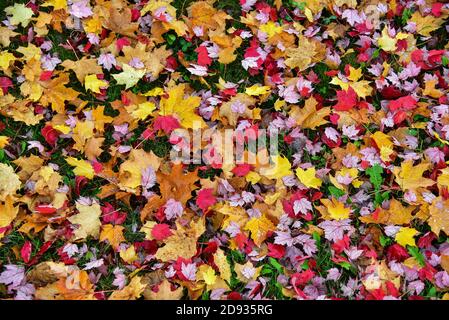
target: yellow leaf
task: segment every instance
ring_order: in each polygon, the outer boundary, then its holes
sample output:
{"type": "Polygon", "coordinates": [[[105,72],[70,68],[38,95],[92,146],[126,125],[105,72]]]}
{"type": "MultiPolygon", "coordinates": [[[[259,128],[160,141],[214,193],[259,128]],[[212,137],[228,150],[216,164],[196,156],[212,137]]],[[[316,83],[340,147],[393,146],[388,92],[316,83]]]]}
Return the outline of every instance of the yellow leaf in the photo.
{"type": "Polygon", "coordinates": [[[264,176],[269,179],[279,179],[292,174],[291,169],[291,165],[288,159],[285,157],[278,155],[276,156],[272,156],[271,159],[273,163],[267,168],[265,167],[260,169],[260,174],[264,176]]]}
{"type": "Polygon", "coordinates": [[[291,68],[298,68],[300,72],[305,70],[309,67],[312,62],[313,57],[317,54],[316,47],[315,43],[302,36],[299,40],[298,47],[294,48],[287,48],[285,51],[287,58],[285,61],[285,65],[291,68]]]}
{"type": "Polygon", "coordinates": [[[391,52],[396,50],[397,49],[396,45],[397,43],[397,39],[395,38],[390,37],[388,33],[388,29],[389,28],[385,27],[384,28],[382,31],[382,36],[377,39],[378,46],[383,50],[387,52],[391,52]]]}
{"type": "Polygon", "coordinates": [[[68,157],[67,159],[66,157],[66,162],[70,165],[76,167],[73,171],[76,175],[81,176],[83,176],[89,179],[93,179],[94,175],[94,170],[90,162],[87,161],[82,159],[80,160],[72,157],[68,157]]]}
{"type": "Polygon", "coordinates": [[[5,202],[0,204],[0,228],[3,228],[9,226],[17,216],[19,207],[13,207],[14,201],[13,199],[9,194],[6,198],[5,202]]]}
{"type": "Polygon", "coordinates": [[[215,270],[211,267],[209,265],[205,265],[207,266],[201,271],[202,277],[206,284],[208,285],[212,285],[216,282],[217,278],[217,277],[215,274],[215,270]]]}
{"type": "Polygon", "coordinates": [[[261,178],[259,174],[253,171],[250,171],[245,177],[246,181],[250,182],[251,184],[255,184],[260,181],[261,178]]]}
{"type": "Polygon", "coordinates": [[[169,96],[168,98],[162,98],[160,103],[160,107],[159,114],[164,116],[171,115],[175,115],[179,118],[181,125],[185,128],[193,128],[193,124],[198,124],[199,127],[205,127],[206,125],[204,121],[201,116],[197,115],[195,112],[197,108],[201,102],[201,98],[197,96],[190,96],[185,99],[185,84],[180,84],[173,88],[168,92],[169,96]]]}
{"type": "Polygon", "coordinates": [[[269,38],[273,36],[282,32],[283,31],[283,27],[278,25],[274,22],[270,20],[266,23],[261,25],[259,28],[259,30],[267,34],[269,38]]]}
{"type": "Polygon", "coordinates": [[[121,73],[112,75],[117,82],[117,84],[125,84],[125,89],[127,89],[137,84],[140,79],[145,75],[146,71],[145,69],[141,70],[138,70],[132,67],[127,64],[123,64],[123,70],[121,73]]]}
{"type": "Polygon", "coordinates": [[[432,202],[429,208],[429,212],[430,216],[428,222],[431,229],[438,237],[441,230],[447,235],[449,235],[449,216],[448,212],[449,204],[449,200],[444,200],[440,197],[436,197],[432,202]]]}
{"type": "Polygon", "coordinates": [[[0,149],[3,149],[9,142],[9,137],[5,136],[0,136],[0,149]]]}
{"type": "Polygon", "coordinates": [[[129,192],[137,193],[137,188],[141,185],[142,175],[142,171],[146,169],[151,166],[156,172],[159,167],[160,163],[160,159],[152,152],[148,153],[141,149],[132,149],[129,155],[127,160],[121,164],[119,171],[119,179],[120,181],[119,186],[129,192]]]}
{"type": "Polygon", "coordinates": [[[306,7],[304,10],[304,13],[309,22],[313,22],[314,21],[313,17],[314,18],[311,10],[310,9],[306,7]]]}
{"type": "Polygon", "coordinates": [[[313,167],[305,170],[301,168],[297,168],[296,171],[296,175],[302,184],[309,188],[318,188],[321,186],[322,182],[320,179],[316,178],[315,173],[316,175],[316,169],[313,167]]]}
{"type": "Polygon", "coordinates": [[[156,108],[155,104],[152,102],[145,102],[136,106],[136,107],[131,113],[133,117],[138,119],[141,120],[145,120],[156,108]]]}
{"type": "Polygon", "coordinates": [[[384,161],[389,161],[389,157],[393,152],[393,145],[392,138],[389,136],[385,134],[380,131],[376,131],[371,137],[375,142],[377,146],[380,150],[381,155],[381,159],[384,161]]]}
{"type": "Polygon", "coordinates": [[[139,276],[134,276],[128,285],[123,288],[124,289],[118,290],[113,292],[109,298],[109,300],[135,300],[139,298],[142,294],[144,291],[146,287],[146,285],[142,283],[142,278],[139,276]]]}
{"type": "Polygon", "coordinates": [[[356,82],[357,81],[361,78],[362,74],[362,72],[361,68],[356,69],[351,66],[349,68],[349,76],[347,78],[352,81],[356,82]]]}
{"type": "Polygon", "coordinates": [[[336,198],[332,198],[332,200],[326,199],[321,199],[321,201],[326,207],[328,211],[328,212],[333,219],[338,220],[348,219],[351,212],[350,208],[346,208],[343,203],[339,202],[336,198]]]}
{"type": "Polygon", "coordinates": [[[32,16],[33,16],[33,11],[29,8],[22,4],[15,3],[14,6],[10,6],[5,9],[4,9],[7,14],[11,16],[9,20],[12,25],[17,26],[21,23],[22,27],[26,27],[30,21],[32,16]]]}
{"type": "Polygon", "coordinates": [[[269,93],[271,90],[269,86],[265,86],[253,85],[252,87],[246,88],[245,93],[251,96],[257,96],[269,93]]]}
{"type": "Polygon", "coordinates": [[[71,130],[71,128],[69,126],[65,125],[55,125],[53,128],[59,131],[64,134],[68,134],[71,130]]]}
{"type": "Polygon", "coordinates": [[[147,96],[145,97],[151,96],[149,97],[159,96],[164,94],[164,90],[162,88],[158,87],[157,87],[155,88],[154,88],[143,94],[143,96],[147,96]]]}
{"type": "Polygon", "coordinates": [[[6,71],[8,69],[11,62],[11,61],[15,61],[15,59],[14,55],[9,52],[5,51],[4,51],[0,53],[0,68],[4,71],[6,71]]]}
{"type": "Polygon", "coordinates": [[[123,234],[124,227],[119,225],[118,225],[107,224],[102,226],[102,230],[101,231],[99,240],[102,241],[108,240],[109,243],[116,251],[119,247],[120,243],[125,241],[123,234]]]}
{"type": "Polygon", "coordinates": [[[438,29],[445,22],[444,18],[438,18],[433,16],[432,14],[427,14],[424,18],[421,14],[419,10],[414,12],[409,21],[415,23],[416,25],[416,29],[417,33],[423,36],[428,37],[432,35],[430,33],[438,29]]]}
{"type": "Polygon", "coordinates": [[[106,88],[108,84],[106,81],[98,79],[96,74],[90,74],[92,75],[87,75],[84,80],[84,83],[86,90],[90,90],[95,93],[101,93],[100,88],[106,88]]]}
{"type": "Polygon", "coordinates": [[[414,236],[419,233],[416,229],[407,227],[401,227],[398,233],[395,235],[395,239],[397,243],[404,247],[406,247],[406,245],[415,246],[416,246],[414,236]]]}
{"type": "Polygon", "coordinates": [[[138,260],[138,257],[136,253],[134,245],[131,245],[129,248],[121,250],[119,255],[126,263],[130,264],[135,261],[138,260]]]}
{"type": "Polygon", "coordinates": [[[394,167],[393,171],[396,181],[403,190],[414,190],[420,188],[425,188],[434,184],[436,182],[427,178],[422,177],[424,171],[429,170],[429,164],[423,163],[413,167],[413,160],[408,160],[401,163],[401,167],[394,167]]]}
{"type": "Polygon", "coordinates": [[[300,108],[296,106],[292,107],[290,114],[291,117],[296,120],[297,125],[303,128],[313,129],[329,122],[323,118],[329,116],[331,111],[329,107],[324,107],[319,110],[316,109],[317,103],[316,99],[312,97],[307,99],[303,108],[300,108]]]}
{"type": "Polygon", "coordinates": [[[276,226],[269,219],[263,215],[264,216],[258,217],[254,217],[249,220],[246,224],[245,226],[245,230],[247,230],[251,232],[251,237],[254,241],[257,246],[260,246],[262,243],[267,237],[267,232],[275,230],[276,226]]]}
{"type": "Polygon", "coordinates": [[[15,174],[14,169],[10,166],[4,163],[0,163],[0,200],[5,200],[5,197],[9,195],[15,195],[17,191],[21,186],[21,183],[17,174],[15,174]]]}
{"type": "Polygon", "coordinates": [[[94,238],[98,238],[100,232],[101,220],[100,222],[101,209],[99,204],[95,203],[91,205],[84,205],[76,202],[76,207],[79,213],[72,216],[67,219],[74,225],[79,225],[78,227],[74,232],[74,239],[72,240],[77,240],[81,239],[85,240],[88,236],[92,236],[94,238]]]}
{"type": "Polygon", "coordinates": [[[231,276],[232,274],[231,269],[224,252],[222,249],[218,248],[215,254],[214,255],[214,262],[217,266],[219,269],[221,277],[225,280],[229,282],[231,281],[231,276]]]}
{"type": "Polygon", "coordinates": [[[430,80],[425,82],[425,87],[423,91],[423,95],[429,96],[436,99],[441,98],[439,97],[443,96],[443,92],[435,88],[435,87],[438,82],[437,80],[430,80]]]}
{"type": "Polygon", "coordinates": [[[354,90],[358,96],[359,97],[363,99],[372,94],[373,89],[370,85],[370,82],[365,80],[363,80],[356,82],[352,82],[350,85],[354,90]]]}
{"type": "Polygon", "coordinates": [[[54,10],[64,9],[65,11],[67,8],[67,0],[46,0],[41,6],[45,7],[50,6],[51,6],[55,9],[54,10]]]}

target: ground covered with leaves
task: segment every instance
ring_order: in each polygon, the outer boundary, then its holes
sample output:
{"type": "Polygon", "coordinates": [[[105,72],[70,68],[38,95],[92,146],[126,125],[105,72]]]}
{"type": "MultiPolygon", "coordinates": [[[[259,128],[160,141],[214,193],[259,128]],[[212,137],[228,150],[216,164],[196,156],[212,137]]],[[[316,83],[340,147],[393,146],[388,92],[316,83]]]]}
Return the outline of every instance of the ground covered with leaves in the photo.
{"type": "MultiPolygon", "coordinates": [[[[225,0],[221,1],[161,0],[1,0],[0,11],[0,298],[11,299],[449,299],[449,99],[448,4],[432,0],[324,0],[290,1],[225,0]],[[170,160],[170,150],[183,148],[184,139],[178,135],[179,129],[192,129],[195,123],[218,132],[233,128],[237,137],[249,130],[278,129],[279,153],[268,155],[266,147],[244,152],[269,157],[270,163],[223,164],[219,162],[183,164],[170,160]]],[[[222,150],[209,141],[203,141],[200,148],[212,158],[222,150]]]]}

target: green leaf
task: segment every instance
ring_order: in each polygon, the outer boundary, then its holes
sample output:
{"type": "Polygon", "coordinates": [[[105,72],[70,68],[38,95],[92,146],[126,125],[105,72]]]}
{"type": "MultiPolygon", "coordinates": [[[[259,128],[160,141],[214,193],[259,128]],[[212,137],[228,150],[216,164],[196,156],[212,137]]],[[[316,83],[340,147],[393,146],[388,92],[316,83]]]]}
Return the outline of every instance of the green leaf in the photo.
{"type": "Polygon", "coordinates": [[[272,266],[280,273],[284,272],[283,271],[282,265],[275,259],[271,257],[269,257],[269,261],[272,266]]]}
{"type": "Polygon", "coordinates": [[[410,255],[411,255],[417,260],[420,265],[420,266],[424,267],[425,265],[425,259],[421,252],[420,252],[418,247],[407,246],[408,251],[410,255]]]}
{"type": "Polygon", "coordinates": [[[385,247],[389,245],[390,243],[391,245],[392,240],[391,238],[381,235],[380,238],[380,242],[383,247],[385,247]]]}
{"type": "Polygon", "coordinates": [[[367,169],[366,172],[369,176],[370,177],[370,181],[374,186],[376,190],[379,190],[380,186],[382,185],[383,179],[382,177],[383,169],[379,164],[375,164],[375,165],[367,169]]]}
{"type": "Polygon", "coordinates": [[[447,66],[449,63],[449,58],[445,56],[442,56],[442,62],[443,66],[447,66]]]}
{"type": "Polygon", "coordinates": [[[337,198],[338,198],[344,195],[345,193],[345,192],[339,189],[334,186],[329,186],[328,189],[331,194],[332,195],[337,198]]]}
{"type": "Polygon", "coordinates": [[[345,261],[338,263],[340,266],[347,270],[350,270],[351,268],[351,264],[345,261]]]}

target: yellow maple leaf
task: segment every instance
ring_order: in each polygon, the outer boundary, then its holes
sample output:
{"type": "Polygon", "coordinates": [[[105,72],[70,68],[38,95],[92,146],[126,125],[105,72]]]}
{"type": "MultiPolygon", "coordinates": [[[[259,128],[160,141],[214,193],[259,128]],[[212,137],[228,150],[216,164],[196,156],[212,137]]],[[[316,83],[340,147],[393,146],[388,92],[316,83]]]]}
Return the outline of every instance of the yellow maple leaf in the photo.
{"type": "Polygon", "coordinates": [[[96,238],[99,236],[101,223],[100,219],[101,211],[100,205],[98,203],[94,203],[90,205],[84,205],[76,202],[76,207],[79,213],[72,216],[68,218],[71,223],[78,226],[78,228],[74,230],[74,236],[73,240],[85,239],[89,236],[96,238]]]}
{"type": "Polygon", "coordinates": [[[283,27],[270,20],[266,23],[261,25],[259,28],[259,30],[267,34],[269,38],[273,36],[282,32],[283,31],[283,27]]]}
{"type": "Polygon", "coordinates": [[[138,70],[132,67],[127,64],[123,64],[123,70],[121,73],[112,75],[113,77],[117,82],[117,84],[123,84],[125,85],[125,89],[127,89],[137,84],[140,79],[145,75],[146,71],[145,69],[141,70],[138,70]]]}
{"type": "Polygon", "coordinates": [[[115,291],[110,295],[109,300],[135,300],[139,298],[143,293],[146,287],[146,285],[142,283],[142,278],[139,276],[134,276],[128,285],[123,288],[123,289],[115,291]]]}
{"type": "Polygon", "coordinates": [[[427,37],[431,36],[431,34],[430,33],[438,29],[445,22],[444,18],[439,18],[435,17],[431,14],[427,14],[427,15],[423,17],[420,12],[419,10],[414,12],[412,16],[410,17],[409,21],[415,23],[416,25],[416,32],[421,35],[427,37]]]}
{"type": "Polygon", "coordinates": [[[352,81],[356,82],[357,81],[361,78],[362,74],[362,69],[360,68],[356,69],[351,66],[349,66],[349,76],[347,78],[352,81]]]}
{"type": "Polygon", "coordinates": [[[120,225],[117,225],[107,224],[102,226],[102,228],[99,239],[100,241],[104,241],[107,240],[112,247],[116,250],[119,248],[120,243],[125,241],[125,239],[123,233],[124,227],[120,225]]]}
{"type": "Polygon", "coordinates": [[[156,171],[158,170],[160,163],[160,159],[152,152],[148,153],[141,149],[132,149],[127,160],[121,164],[119,171],[119,179],[120,181],[119,186],[129,192],[137,193],[137,188],[141,185],[142,175],[142,171],[146,169],[150,166],[156,171]]]}
{"type": "Polygon", "coordinates": [[[9,137],[7,136],[0,136],[0,149],[3,149],[9,142],[9,137]]]}
{"type": "Polygon", "coordinates": [[[407,227],[401,227],[397,234],[396,232],[395,238],[396,242],[402,246],[405,247],[407,246],[405,245],[416,246],[414,236],[419,233],[416,229],[407,227]]]}
{"type": "Polygon", "coordinates": [[[277,156],[273,156],[271,157],[272,163],[269,167],[264,167],[260,169],[260,174],[265,177],[269,179],[279,179],[292,174],[291,169],[291,165],[289,161],[286,157],[278,155],[277,156]]]}
{"type": "Polygon", "coordinates": [[[122,249],[119,254],[122,259],[127,263],[130,264],[138,259],[137,253],[136,253],[134,245],[132,245],[126,249],[122,249]]]}
{"type": "Polygon", "coordinates": [[[313,57],[317,54],[316,47],[314,42],[304,37],[301,37],[298,43],[298,47],[294,48],[287,48],[285,51],[287,58],[285,61],[285,65],[291,68],[298,68],[300,72],[305,70],[311,65],[313,57]]]}
{"type": "Polygon", "coordinates": [[[343,203],[338,201],[336,198],[332,198],[332,200],[326,199],[321,199],[321,201],[326,207],[329,214],[332,219],[339,220],[348,219],[351,212],[351,208],[346,208],[343,203]]]}
{"type": "Polygon", "coordinates": [[[159,114],[164,116],[171,115],[175,115],[179,118],[181,125],[185,128],[193,128],[194,124],[202,128],[206,126],[206,125],[202,117],[196,114],[195,111],[200,104],[201,98],[197,96],[190,96],[185,99],[185,84],[181,84],[174,87],[168,92],[169,96],[168,98],[162,98],[160,103],[160,107],[159,114]]]}
{"type": "Polygon", "coordinates": [[[316,172],[316,170],[313,166],[312,168],[308,168],[305,170],[301,168],[297,168],[296,171],[296,175],[302,184],[309,188],[319,188],[323,182],[315,176],[316,172]]]}
{"type": "Polygon", "coordinates": [[[1,70],[6,71],[9,67],[10,63],[13,61],[15,61],[15,58],[13,54],[7,51],[2,51],[0,54],[0,69],[3,69],[1,70]]]}
{"type": "Polygon", "coordinates": [[[6,198],[4,203],[0,203],[0,228],[2,228],[6,227],[11,224],[16,217],[17,216],[19,207],[18,206],[14,207],[14,201],[12,197],[13,196],[8,195],[6,198]]]}
{"type": "Polygon", "coordinates": [[[4,9],[5,12],[9,15],[10,15],[9,22],[13,25],[17,26],[21,24],[23,26],[21,27],[26,27],[30,21],[32,16],[33,16],[33,10],[27,7],[23,4],[15,3],[14,6],[10,6],[4,9]]]}
{"type": "Polygon", "coordinates": [[[94,171],[93,167],[91,163],[87,161],[82,159],[80,160],[72,157],[68,157],[67,159],[66,157],[66,162],[70,165],[76,167],[73,171],[76,175],[81,176],[83,176],[89,179],[93,179],[94,175],[94,171]]]}
{"type": "Polygon", "coordinates": [[[251,237],[257,246],[260,246],[267,236],[267,232],[275,230],[276,226],[265,216],[264,215],[260,217],[254,217],[249,220],[246,224],[244,229],[250,231],[251,233],[251,237]]]}
{"type": "Polygon", "coordinates": [[[44,7],[51,6],[55,9],[54,10],[64,9],[65,11],[67,8],[67,0],[47,0],[42,4],[40,5],[44,7]]]}
{"type": "Polygon", "coordinates": [[[207,285],[212,285],[216,282],[217,278],[215,271],[211,266],[207,265],[202,265],[200,270],[202,279],[204,280],[207,285]]]}
{"type": "Polygon", "coordinates": [[[413,167],[413,160],[408,160],[401,163],[401,167],[394,167],[393,171],[396,181],[403,190],[414,190],[420,188],[425,188],[434,184],[436,182],[427,178],[422,177],[424,171],[429,169],[430,165],[426,163],[422,163],[413,167]]]}
{"type": "Polygon", "coordinates": [[[269,93],[271,90],[272,89],[268,86],[253,85],[253,86],[246,88],[245,93],[251,96],[257,96],[269,93]]]}
{"type": "Polygon", "coordinates": [[[87,75],[84,80],[84,83],[86,90],[90,90],[95,93],[101,93],[100,88],[106,88],[108,84],[105,80],[102,80],[98,79],[96,74],[90,74],[92,75],[87,75]]]}
{"type": "Polygon", "coordinates": [[[10,166],[6,164],[2,163],[0,163],[0,200],[4,200],[6,196],[11,195],[15,195],[17,191],[20,187],[21,183],[18,176],[14,171],[14,169],[10,166]]]}
{"type": "Polygon", "coordinates": [[[231,268],[227,260],[227,258],[223,250],[219,248],[218,248],[215,254],[214,255],[214,262],[217,266],[220,272],[220,277],[229,282],[231,281],[231,277],[232,273],[231,268]]]}
{"type": "Polygon", "coordinates": [[[331,111],[329,107],[324,107],[319,110],[316,108],[318,103],[313,96],[305,101],[305,104],[303,108],[299,108],[298,106],[293,106],[290,113],[291,117],[296,120],[297,125],[303,128],[313,129],[324,124],[328,123],[330,121],[323,119],[330,115],[331,111]]]}
{"type": "Polygon", "coordinates": [[[131,115],[135,118],[139,119],[140,120],[145,120],[156,108],[155,104],[152,102],[146,102],[133,106],[134,110],[132,112],[131,110],[131,115]]]}
{"type": "Polygon", "coordinates": [[[438,82],[437,80],[430,80],[425,82],[425,87],[423,91],[423,95],[429,96],[436,99],[440,98],[444,93],[437,89],[435,87],[438,82]]]}
{"type": "Polygon", "coordinates": [[[434,233],[438,236],[441,230],[447,235],[449,235],[449,200],[444,200],[440,197],[436,197],[432,202],[429,208],[429,212],[430,216],[428,220],[428,223],[434,233]]]}

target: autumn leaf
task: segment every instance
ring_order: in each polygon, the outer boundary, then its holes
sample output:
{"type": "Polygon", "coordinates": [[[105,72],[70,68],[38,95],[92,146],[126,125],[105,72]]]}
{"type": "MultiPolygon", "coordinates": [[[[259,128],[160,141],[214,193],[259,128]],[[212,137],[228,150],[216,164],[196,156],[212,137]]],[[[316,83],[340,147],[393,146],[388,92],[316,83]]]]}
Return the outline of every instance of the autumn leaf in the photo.
{"type": "Polygon", "coordinates": [[[441,230],[447,235],[449,235],[449,217],[448,212],[449,204],[449,200],[444,200],[437,196],[432,202],[429,208],[429,212],[430,216],[428,221],[429,227],[430,225],[432,231],[438,236],[441,230]]]}
{"type": "Polygon", "coordinates": [[[182,126],[186,128],[193,128],[194,123],[199,127],[204,127],[205,125],[204,120],[197,114],[195,112],[200,103],[201,99],[199,97],[193,96],[185,97],[185,85],[181,84],[169,90],[168,93],[169,97],[161,99],[159,114],[163,116],[173,115],[178,118],[182,126]]]}
{"type": "Polygon", "coordinates": [[[322,109],[317,110],[316,105],[317,107],[317,101],[313,97],[308,99],[307,99],[303,108],[300,108],[295,106],[291,109],[290,116],[295,119],[297,124],[303,128],[316,129],[316,127],[326,124],[329,121],[324,119],[326,117],[330,115],[330,108],[326,107],[320,108],[322,109]]]}
{"type": "Polygon", "coordinates": [[[16,217],[18,213],[19,208],[18,207],[14,207],[14,202],[13,198],[9,195],[7,196],[6,197],[5,202],[0,204],[0,229],[6,227],[12,223],[16,217]]]}
{"type": "Polygon", "coordinates": [[[142,278],[139,276],[134,276],[131,280],[129,284],[122,289],[120,290],[115,291],[110,295],[108,300],[135,300],[142,296],[143,293],[146,287],[147,286],[142,283],[142,278]]]}
{"type": "Polygon", "coordinates": [[[252,218],[247,222],[245,226],[245,230],[247,230],[251,232],[251,237],[254,241],[257,246],[260,246],[262,243],[267,237],[267,233],[271,231],[274,231],[275,227],[275,226],[267,217],[263,216],[259,217],[254,217],[252,218]]]}
{"type": "Polygon", "coordinates": [[[66,162],[70,165],[75,167],[75,169],[73,170],[76,175],[83,176],[89,179],[93,179],[94,175],[94,170],[92,166],[88,161],[84,160],[80,160],[72,157],[68,157],[67,159],[66,157],[66,162]]]}
{"type": "Polygon", "coordinates": [[[76,207],[79,213],[75,214],[67,219],[77,228],[74,231],[74,240],[85,239],[89,236],[91,236],[94,238],[98,238],[100,231],[101,222],[99,218],[101,214],[100,204],[94,203],[91,205],[85,205],[77,203],[76,207]]]}
{"type": "Polygon", "coordinates": [[[405,247],[408,245],[411,246],[416,246],[414,236],[419,233],[418,231],[412,228],[406,227],[401,227],[399,231],[396,235],[395,238],[396,242],[405,247]]]}
{"type": "Polygon", "coordinates": [[[107,240],[112,247],[116,250],[119,248],[120,243],[125,241],[125,239],[123,233],[124,227],[119,225],[106,224],[101,227],[101,231],[99,237],[99,241],[103,241],[107,240]]]}
{"type": "Polygon", "coordinates": [[[334,198],[331,199],[333,200],[325,199],[321,199],[321,201],[326,207],[331,218],[337,220],[348,219],[351,212],[351,209],[346,207],[343,203],[334,198]]]}
{"type": "Polygon", "coordinates": [[[181,163],[173,165],[169,174],[165,174],[160,172],[157,173],[158,181],[160,181],[160,188],[162,197],[167,201],[170,199],[174,199],[180,202],[185,205],[188,200],[192,197],[192,192],[198,188],[194,183],[200,178],[197,175],[197,171],[183,173],[183,167],[181,163]]]}
{"type": "Polygon", "coordinates": [[[8,195],[15,195],[19,188],[21,187],[21,183],[18,176],[15,173],[13,168],[3,163],[0,163],[0,200],[4,200],[8,195]]]}
{"type": "Polygon", "coordinates": [[[434,184],[436,182],[427,178],[422,177],[423,173],[430,167],[429,164],[423,163],[413,167],[413,160],[408,160],[401,163],[401,167],[394,167],[393,171],[396,181],[403,190],[415,190],[419,188],[425,188],[434,184]]]}
{"type": "Polygon", "coordinates": [[[112,75],[119,85],[125,85],[125,89],[127,89],[137,84],[138,81],[145,75],[146,71],[147,70],[138,70],[132,67],[127,64],[123,64],[123,70],[121,73],[112,75]]]}
{"type": "Polygon", "coordinates": [[[295,172],[298,178],[302,184],[309,188],[318,188],[321,186],[322,182],[320,179],[316,178],[316,171],[314,167],[304,170],[301,168],[297,168],[295,172]]]}

